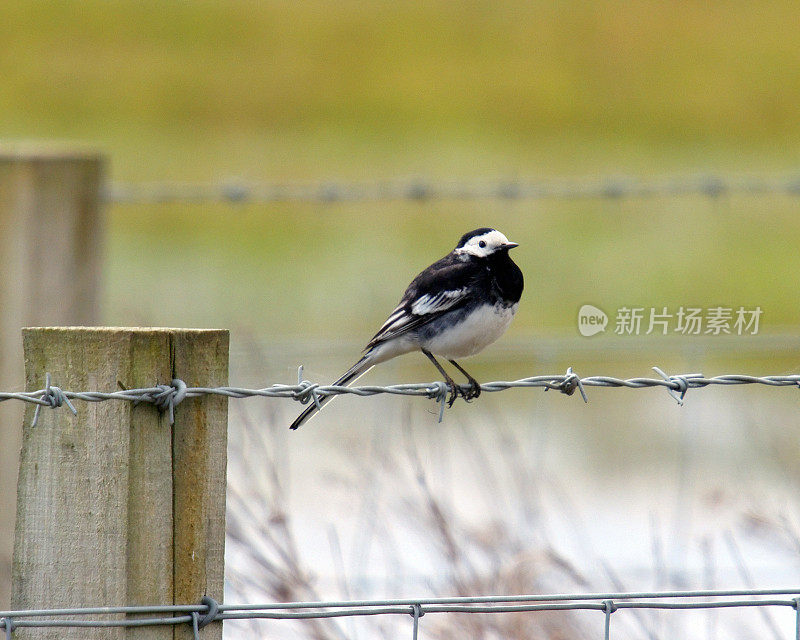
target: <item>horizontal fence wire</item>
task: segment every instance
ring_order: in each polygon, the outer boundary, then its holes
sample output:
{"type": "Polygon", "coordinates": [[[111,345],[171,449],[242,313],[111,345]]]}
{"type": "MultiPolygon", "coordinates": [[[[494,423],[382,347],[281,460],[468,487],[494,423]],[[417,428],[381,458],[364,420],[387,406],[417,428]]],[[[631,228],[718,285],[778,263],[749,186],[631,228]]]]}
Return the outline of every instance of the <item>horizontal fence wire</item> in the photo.
{"type": "Polygon", "coordinates": [[[475,179],[469,180],[438,180],[418,178],[364,182],[347,182],[327,181],[307,183],[282,184],[277,182],[253,182],[234,180],[205,184],[177,183],[157,183],[141,184],[113,182],[105,187],[103,197],[106,202],[116,204],[200,203],[257,204],[288,202],[325,203],[352,202],[459,200],[498,200],[575,199],[598,198],[605,199],[698,196],[716,198],[725,195],[773,195],[800,196],[800,174],[777,177],[703,175],[647,179],[619,177],[535,180],[520,179],[502,180],[475,179]]]}
{"type": "MultiPolygon", "coordinates": [[[[298,371],[298,384],[277,384],[259,389],[236,387],[188,387],[185,382],[177,378],[166,384],[145,388],[110,391],[73,391],[63,390],[52,384],[51,375],[46,373],[45,387],[36,391],[16,392],[0,392],[0,401],[15,400],[37,405],[32,422],[35,427],[41,407],[59,408],[65,404],[76,415],[77,411],[71,401],[99,402],[112,400],[151,403],[161,410],[169,412],[170,422],[174,422],[174,408],[186,398],[214,395],[237,399],[256,397],[289,398],[303,403],[314,402],[319,405],[321,399],[327,396],[349,394],[363,397],[386,394],[427,397],[440,403],[439,421],[441,421],[447,398],[457,390],[468,390],[467,385],[455,390],[442,381],[381,386],[376,385],[351,387],[335,385],[322,385],[302,379],[302,365],[298,371]]],[[[512,381],[497,381],[480,384],[482,392],[497,392],[515,388],[540,388],[559,391],[569,396],[578,390],[584,401],[588,402],[586,387],[638,389],[649,388],[664,388],[681,406],[688,391],[716,385],[729,386],[758,384],[773,387],[800,387],[800,374],[760,376],[733,374],[706,377],[701,373],[669,375],[657,367],[652,368],[661,378],[635,378],[623,379],[607,376],[579,377],[570,367],[565,374],[533,376],[512,381]]]]}
{"type": "Polygon", "coordinates": [[[627,609],[650,610],[685,610],[776,607],[794,610],[795,637],[800,639],[800,588],[790,589],[700,590],[696,591],[631,592],[463,597],[251,604],[220,604],[207,596],[198,605],[134,606],[0,611],[0,624],[9,639],[14,630],[23,627],[130,627],[191,624],[197,640],[202,628],[214,621],[255,619],[294,620],[376,616],[408,616],[412,618],[412,638],[417,639],[421,619],[424,615],[440,613],[480,614],[527,613],[547,611],[597,611],[604,615],[605,639],[611,638],[611,618],[616,612],[627,609]],[[131,618],[119,617],[124,615],[151,616],[131,618]]]}

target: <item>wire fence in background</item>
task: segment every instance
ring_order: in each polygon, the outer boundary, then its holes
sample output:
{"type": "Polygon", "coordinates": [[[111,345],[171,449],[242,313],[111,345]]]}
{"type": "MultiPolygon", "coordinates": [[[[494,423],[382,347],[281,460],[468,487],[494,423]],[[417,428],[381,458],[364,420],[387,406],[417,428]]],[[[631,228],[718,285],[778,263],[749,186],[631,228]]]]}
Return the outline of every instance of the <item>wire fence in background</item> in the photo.
{"type": "Polygon", "coordinates": [[[800,174],[779,177],[700,175],[654,179],[616,178],[612,177],[572,179],[529,180],[523,179],[501,180],[478,179],[470,180],[451,180],[415,179],[355,182],[331,181],[300,183],[256,182],[229,180],[208,184],[174,183],[158,183],[140,184],[113,182],[104,189],[103,200],[113,204],[203,203],[258,204],[289,202],[322,203],[351,202],[460,200],[499,200],[576,199],[599,198],[605,199],[698,196],[716,198],[726,195],[760,196],[769,194],[800,197],[800,174]]]}
{"type": "Polygon", "coordinates": [[[382,616],[410,616],[412,640],[417,640],[423,615],[439,613],[490,614],[531,613],[549,611],[596,611],[604,616],[604,639],[611,640],[612,615],[623,610],[700,610],[742,608],[781,608],[794,610],[795,639],[800,640],[800,589],[749,589],[745,590],[723,590],[527,595],[315,602],[303,602],[252,604],[220,604],[207,596],[197,605],[138,606],[0,611],[0,625],[5,631],[6,638],[11,638],[14,630],[25,627],[134,627],[190,624],[197,640],[202,628],[214,621],[267,619],[276,620],[304,620],[349,617],[382,616]],[[139,616],[135,618],[122,618],[130,615],[139,616]]]}
{"type": "MultiPolygon", "coordinates": [[[[453,390],[443,381],[389,385],[354,386],[321,385],[303,379],[301,366],[298,371],[298,384],[277,384],[259,389],[236,387],[188,387],[184,381],[176,378],[169,383],[146,388],[111,391],[65,391],[51,383],[51,375],[47,374],[44,388],[35,391],[19,392],[0,392],[0,401],[15,400],[37,405],[32,422],[35,427],[41,407],[57,408],[66,404],[73,414],[78,414],[71,400],[97,402],[113,400],[151,403],[161,410],[169,412],[170,422],[174,422],[174,408],[186,398],[214,395],[237,399],[256,397],[289,398],[303,403],[314,402],[320,406],[320,400],[327,396],[349,394],[363,397],[384,394],[427,397],[440,403],[439,421],[441,421],[448,396],[454,397],[456,390],[467,390],[466,385],[453,390]]],[[[681,406],[689,389],[700,389],[715,385],[731,386],[757,384],[773,387],[800,387],[800,374],[761,376],[734,374],[706,377],[701,373],[669,375],[657,367],[652,367],[661,378],[635,378],[623,379],[607,376],[579,377],[570,367],[565,374],[534,376],[511,381],[498,381],[480,384],[481,392],[497,392],[515,388],[540,388],[559,391],[569,396],[578,390],[584,401],[588,402],[586,387],[623,388],[629,389],[664,388],[681,406]]]]}

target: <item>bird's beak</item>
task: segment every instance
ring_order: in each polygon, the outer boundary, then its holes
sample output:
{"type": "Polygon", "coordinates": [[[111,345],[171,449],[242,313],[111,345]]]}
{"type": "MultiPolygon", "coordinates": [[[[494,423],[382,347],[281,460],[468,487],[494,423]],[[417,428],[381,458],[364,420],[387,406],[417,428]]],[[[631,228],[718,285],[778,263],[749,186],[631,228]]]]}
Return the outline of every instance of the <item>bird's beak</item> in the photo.
{"type": "Polygon", "coordinates": [[[508,242],[503,244],[501,248],[504,249],[511,249],[519,246],[518,243],[510,242],[508,242]]]}

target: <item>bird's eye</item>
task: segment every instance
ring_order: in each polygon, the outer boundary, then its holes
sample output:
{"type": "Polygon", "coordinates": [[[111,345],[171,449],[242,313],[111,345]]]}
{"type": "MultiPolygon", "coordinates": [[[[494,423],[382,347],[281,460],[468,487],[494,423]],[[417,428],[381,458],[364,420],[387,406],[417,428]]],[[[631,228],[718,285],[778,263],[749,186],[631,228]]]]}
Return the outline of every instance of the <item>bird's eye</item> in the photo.
{"type": "Polygon", "coordinates": [[[480,248],[485,248],[486,246],[486,242],[482,240],[478,242],[480,248]]]}

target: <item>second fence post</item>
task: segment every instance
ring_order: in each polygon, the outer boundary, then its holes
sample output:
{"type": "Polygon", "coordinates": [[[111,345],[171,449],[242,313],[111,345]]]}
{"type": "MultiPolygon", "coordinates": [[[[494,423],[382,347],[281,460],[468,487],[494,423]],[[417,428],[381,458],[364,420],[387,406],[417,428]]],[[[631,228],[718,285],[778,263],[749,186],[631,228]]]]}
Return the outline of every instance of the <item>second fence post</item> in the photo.
{"type": "MultiPolygon", "coordinates": [[[[35,407],[26,408],[18,490],[11,607],[19,609],[198,603],[204,594],[223,601],[227,400],[221,396],[186,398],[174,410],[175,424],[170,426],[168,412],[160,412],[152,404],[113,400],[96,403],[74,401],[77,417],[66,406],[56,409],[42,407],[36,427],[31,424],[35,407]]],[[[34,328],[23,330],[27,390],[43,389],[47,372],[52,375],[52,385],[71,391],[153,387],[179,377],[189,386],[213,387],[228,385],[228,331],[213,330],[87,328],[34,328]]],[[[163,627],[81,629],[79,636],[95,638],[192,638],[187,624],[183,628],[163,627]]],[[[21,628],[14,632],[22,638],[64,638],[64,629],[21,628]]],[[[202,631],[204,639],[221,638],[221,623],[214,623],[202,631]]]]}
{"type": "MultiPolygon", "coordinates": [[[[99,318],[99,283],[102,264],[103,210],[101,192],[107,160],[100,152],[83,148],[46,144],[19,144],[0,141],[0,334],[0,388],[21,390],[23,382],[22,349],[19,333],[22,326],[93,325],[99,318]]],[[[0,608],[8,608],[11,577],[11,558],[14,529],[14,501],[21,434],[22,407],[15,403],[0,403],[0,514],[0,608]]]]}

